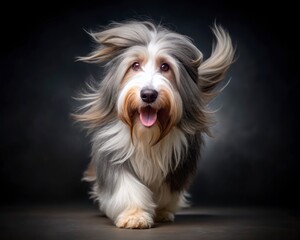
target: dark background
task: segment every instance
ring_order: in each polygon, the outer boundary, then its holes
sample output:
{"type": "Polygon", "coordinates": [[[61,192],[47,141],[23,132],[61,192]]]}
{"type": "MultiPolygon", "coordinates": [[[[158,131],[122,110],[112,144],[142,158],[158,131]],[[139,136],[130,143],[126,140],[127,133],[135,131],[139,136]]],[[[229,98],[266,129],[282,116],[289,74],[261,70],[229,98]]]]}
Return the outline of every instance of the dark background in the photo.
{"type": "Polygon", "coordinates": [[[74,3],[67,5],[50,2],[46,2],[34,8],[18,5],[2,8],[1,21],[1,53],[0,76],[1,84],[0,131],[0,173],[1,203],[53,203],[87,200],[88,185],[80,181],[82,174],[89,160],[89,139],[79,127],[73,124],[70,114],[79,104],[71,98],[80,91],[89,75],[98,76],[101,70],[87,64],[74,61],[76,56],[88,54],[94,45],[84,30],[95,29],[112,21],[119,21],[131,18],[151,18],[166,24],[178,32],[192,37],[205,57],[209,56],[213,39],[210,28],[215,20],[228,29],[237,48],[237,59],[227,75],[227,80],[231,78],[230,85],[211,103],[211,109],[221,108],[216,115],[217,124],[213,128],[215,138],[207,138],[202,160],[199,164],[199,172],[191,189],[192,199],[195,204],[250,204],[271,205],[293,207],[299,202],[299,116],[299,95],[298,58],[295,53],[299,41],[295,35],[298,28],[294,11],[296,7],[288,4],[282,5],[262,6],[258,3],[252,2],[237,4],[211,2],[195,3],[186,0],[179,3],[160,1],[141,1],[82,3],[74,3]],[[4,17],[5,12],[11,17],[4,17]]]}

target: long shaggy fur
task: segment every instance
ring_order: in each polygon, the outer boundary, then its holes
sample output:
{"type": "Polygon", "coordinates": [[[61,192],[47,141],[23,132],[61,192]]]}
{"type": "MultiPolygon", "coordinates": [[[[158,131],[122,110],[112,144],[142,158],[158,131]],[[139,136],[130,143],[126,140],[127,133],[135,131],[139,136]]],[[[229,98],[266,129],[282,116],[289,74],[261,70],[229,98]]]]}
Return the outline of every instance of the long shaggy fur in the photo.
{"type": "Polygon", "coordinates": [[[216,38],[216,42],[210,57],[204,61],[203,56],[189,38],[169,30],[165,27],[148,22],[129,21],[122,23],[113,23],[101,31],[90,33],[98,47],[88,56],[79,58],[79,60],[91,63],[104,63],[106,72],[104,79],[89,87],[89,92],[81,95],[81,100],[85,103],[79,111],[74,115],[77,121],[83,122],[85,126],[92,135],[92,160],[84,175],[85,180],[93,183],[93,196],[99,203],[100,210],[113,220],[116,226],[124,228],[150,228],[155,221],[172,221],[177,209],[186,205],[186,192],[195,174],[202,144],[202,134],[209,134],[210,117],[206,110],[207,103],[215,96],[214,88],[224,77],[225,73],[233,61],[234,52],[229,35],[222,27],[215,25],[213,31],[216,38]]]}

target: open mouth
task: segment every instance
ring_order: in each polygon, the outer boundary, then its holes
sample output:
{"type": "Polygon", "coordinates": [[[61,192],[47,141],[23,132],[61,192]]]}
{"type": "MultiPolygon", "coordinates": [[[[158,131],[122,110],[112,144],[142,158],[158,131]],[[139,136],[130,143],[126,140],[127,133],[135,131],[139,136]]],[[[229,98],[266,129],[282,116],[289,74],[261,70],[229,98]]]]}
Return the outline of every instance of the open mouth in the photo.
{"type": "Polygon", "coordinates": [[[140,120],[142,124],[146,127],[150,127],[154,125],[156,123],[157,119],[157,110],[153,108],[150,106],[145,106],[147,107],[142,107],[140,110],[140,120]]]}

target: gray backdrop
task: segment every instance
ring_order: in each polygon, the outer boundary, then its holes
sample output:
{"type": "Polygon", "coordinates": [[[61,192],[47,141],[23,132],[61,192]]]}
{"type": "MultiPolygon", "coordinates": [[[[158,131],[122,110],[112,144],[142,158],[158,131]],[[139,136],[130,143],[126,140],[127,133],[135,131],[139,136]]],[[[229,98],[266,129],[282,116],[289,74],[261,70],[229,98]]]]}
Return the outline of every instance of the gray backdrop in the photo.
{"type": "Polygon", "coordinates": [[[216,115],[217,124],[213,128],[214,138],[207,138],[197,177],[191,188],[192,199],[195,204],[239,204],[296,205],[300,200],[296,192],[299,188],[299,133],[298,100],[299,82],[296,63],[295,45],[298,43],[289,27],[296,29],[296,16],[292,13],[294,6],[273,6],[272,10],[254,3],[229,4],[212,2],[196,4],[192,1],[186,0],[179,3],[160,1],[131,1],[90,4],[84,3],[65,6],[53,3],[45,3],[36,10],[25,6],[12,6],[5,9],[12,16],[8,19],[1,15],[1,96],[0,118],[1,144],[0,181],[2,193],[1,202],[5,203],[20,202],[25,203],[73,201],[87,200],[88,185],[80,181],[83,171],[89,160],[89,140],[77,125],[73,125],[70,114],[79,104],[71,98],[84,86],[84,82],[90,74],[97,78],[101,75],[101,69],[87,64],[75,62],[75,57],[87,54],[94,45],[84,30],[93,30],[112,21],[118,21],[136,17],[141,18],[151,18],[193,38],[196,44],[203,52],[205,57],[209,56],[213,39],[209,27],[216,21],[228,29],[237,48],[237,60],[227,75],[227,80],[231,78],[230,85],[211,103],[211,109],[220,109],[216,115]],[[288,17],[282,18],[283,13],[287,13],[288,17]]]}

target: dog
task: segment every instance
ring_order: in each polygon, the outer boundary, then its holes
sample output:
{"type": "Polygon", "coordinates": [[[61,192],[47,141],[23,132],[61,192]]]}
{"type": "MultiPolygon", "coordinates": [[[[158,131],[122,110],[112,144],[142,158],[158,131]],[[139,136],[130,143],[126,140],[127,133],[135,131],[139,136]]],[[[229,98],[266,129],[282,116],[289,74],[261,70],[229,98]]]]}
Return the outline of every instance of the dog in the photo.
{"type": "Polygon", "coordinates": [[[100,209],[118,228],[141,229],[150,228],[156,222],[164,222],[173,221],[177,210],[188,205],[187,191],[195,175],[204,134],[210,134],[209,129],[212,122],[211,114],[206,109],[209,102],[219,91],[213,90],[223,79],[234,58],[234,50],[230,36],[222,27],[214,24],[212,30],[217,40],[208,59],[203,60],[203,55],[188,37],[170,30],[162,25],[147,21],[134,21],[114,22],[98,32],[89,33],[97,45],[95,50],[85,57],[79,57],[78,60],[90,63],[104,64],[105,72],[103,80],[88,84],[89,90],[81,95],[82,106],[74,115],[77,121],[81,122],[91,136],[92,150],[90,163],[84,174],[84,180],[92,183],[92,195],[99,204],[100,209]]]}

